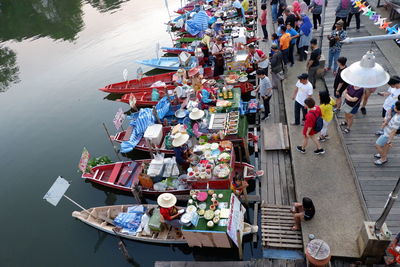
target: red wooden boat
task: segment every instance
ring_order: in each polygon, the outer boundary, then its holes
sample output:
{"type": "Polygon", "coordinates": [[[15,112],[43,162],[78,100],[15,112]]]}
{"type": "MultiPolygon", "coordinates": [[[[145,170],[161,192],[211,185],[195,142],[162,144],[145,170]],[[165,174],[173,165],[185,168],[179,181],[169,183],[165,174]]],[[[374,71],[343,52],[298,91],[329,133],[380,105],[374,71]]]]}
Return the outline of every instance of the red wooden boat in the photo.
{"type": "MultiPolygon", "coordinates": [[[[152,92],[153,91],[149,90],[148,91],[144,91],[126,94],[123,95],[120,99],[116,99],[116,101],[117,101],[129,104],[129,100],[132,94],[136,99],[136,107],[140,108],[143,107],[151,107],[157,105],[158,101],[153,101],[152,98],[152,92]]],[[[158,90],[160,99],[166,95],[165,90],[158,90]]]]}
{"type": "MultiPolygon", "coordinates": [[[[104,186],[124,191],[131,192],[135,186],[139,184],[139,174],[143,172],[142,162],[149,163],[152,159],[145,159],[147,160],[142,160],[119,162],[97,166],[93,168],[91,173],[83,173],[82,178],[104,186]]],[[[187,181],[189,185],[189,188],[172,190],[159,191],[152,189],[141,188],[141,193],[149,195],[158,195],[167,192],[179,195],[188,194],[191,189],[204,189],[208,188],[213,189],[229,189],[233,175],[225,179],[195,180],[187,181]]],[[[237,172],[242,173],[245,180],[255,179],[256,174],[254,168],[252,165],[245,163],[235,162],[233,174],[237,172]]]]}
{"type": "MultiPolygon", "coordinates": [[[[160,91],[164,91],[165,89],[164,87],[151,87],[152,84],[158,81],[163,82],[167,84],[167,89],[174,89],[175,87],[173,80],[173,75],[177,72],[169,72],[171,73],[160,74],[152,76],[145,77],[140,80],[137,79],[111,84],[99,89],[100,90],[107,93],[115,93],[124,94],[136,92],[146,92],[150,91],[154,88],[158,89],[160,91]]],[[[204,68],[204,76],[209,79],[213,77],[213,72],[212,68],[208,67],[209,68],[204,68]]]]}

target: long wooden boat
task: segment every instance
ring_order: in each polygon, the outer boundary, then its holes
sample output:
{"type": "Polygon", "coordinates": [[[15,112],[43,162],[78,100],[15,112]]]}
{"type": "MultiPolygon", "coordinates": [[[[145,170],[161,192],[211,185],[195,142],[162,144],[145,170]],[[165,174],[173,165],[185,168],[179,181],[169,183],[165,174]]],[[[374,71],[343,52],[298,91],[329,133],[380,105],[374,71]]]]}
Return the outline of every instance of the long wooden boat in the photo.
{"type": "MultiPolygon", "coordinates": [[[[177,86],[174,85],[173,76],[176,72],[172,72],[168,73],[151,76],[145,77],[140,80],[136,79],[131,80],[117,83],[111,84],[99,89],[100,90],[107,93],[113,93],[124,94],[138,92],[148,92],[155,88],[161,91],[165,91],[165,87],[151,87],[151,85],[158,81],[166,83],[168,89],[173,89],[177,86]]],[[[211,67],[206,67],[208,68],[204,68],[204,77],[208,79],[213,77],[213,71],[211,67]]]]}
{"type": "MultiPolygon", "coordinates": [[[[115,230],[121,237],[137,241],[154,243],[169,244],[187,244],[182,234],[178,234],[178,231],[173,227],[164,227],[162,231],[158,232],[155,232],[150,236],[143,235],[141,232],[133,235],[121,232],[121,229],[117,227],[112,224],[113,220],[117,217],[119,213],[123,212],[127,212],[128,207],[137,206],[139,205],[116,205],[112,206],[108,206],[96,207],[85,210],[79,211],[73,211],[72,216],[89,225],[95,228],[105,232],[112,235],[116,235],[115,230]]],[[[148,209],[157,207],[157,205],[142,204],[148,209]]]]}
{"type": "MultiPolygon", "coordinates": [[[[146,60],[142,60],[136,61],[137,63],[156,68],[168,70],[175,70],[175,71],[181,68],[179,58],[177,57],[161,57],[159,58],[155,58],[146,60]]],[[[194,67],[196,67],[196,58],[192,57],[189,62],[187,66],[183,67],[188,70],[194,67]]]]}
{"type": "MultiPolygon", "coordinates": [[[[180,231],[178,231],[173,227],[163,227],[162,231],[158,232],[152,232],[152,236],[146,236],[141,233],[131,234],[122,233],[120,228],[114,226],[113,221],[118,215],[119,213],[127,211],[128,207],[137,206],[139,205],[116,205],[112,206],[107,206],[95,207],[84,210],[71,212],[73,217],[97,229],[115,236],[117,231],[118,236],[128,239],[143,242],[163,244],[173,244],[178,245],[187,243],[180,231]]],[[[258,227],[244,222],[243,235],[251,234],[258,231],[258,227]]],[[[145,204],[141,204],[148,209],[157,207],[157,205],[145,204]]]]}
{"type": "MultiPolygon", "coordinates": [[[[100,165],[92,168],[92,172],[82,174],[82,178],[101,185],[123,191],[131,192],[139,182],[139,175],[143,170],[142,163],[150,163],[151,159],[146,159],[144,160],[139,160],[122,162],[100,165]]],[[[185,189],[158,191],[153,189],[141,188],[141,193],[149,195],[158,195],[167,192],[178,195],[188,194],[191,189],[204,189],[208,188],[215,189],[229,189],[231,182],[230,178],[225,179],[197,180],[188,180],[189,187],[185,189]]],[[[234,162],[234,172],[242,173],[245,180],[255,179],[256,173],[253,166],[247,163],[234,162]]]]}
{"type": "Polygon", "coordinates": [[[192,55],[194,55],[194,51],[195,50],[186,48],[170,47],[161,47],[162,50],[167,53],[174,54],[180,54],[182,52],[187,52],[191,54],[192,55]]]}

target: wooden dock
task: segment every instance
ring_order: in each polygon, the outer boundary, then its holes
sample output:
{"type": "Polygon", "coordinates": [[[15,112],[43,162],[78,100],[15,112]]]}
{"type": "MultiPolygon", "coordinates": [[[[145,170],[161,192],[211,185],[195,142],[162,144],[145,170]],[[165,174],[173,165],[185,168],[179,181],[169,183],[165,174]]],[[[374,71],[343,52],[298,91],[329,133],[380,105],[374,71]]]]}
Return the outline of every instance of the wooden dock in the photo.
{"type": "MultiPolygon", "coordinates": [[[[374,133],[379,127],[382,122],[381,113],[384,98],[374,94],[369,99],[367,106],[367,116],[363,116],[360,111],[356,116],[351,133],[342,135],[345,145],[356,175],[359,189],[361,190],[362,198],[365,202],[368,215],[370,220],[377,220],[382,211],[389,194],[393,188],[400,174],[400,140],[397,136],[394,141],[394,145],[389,155],[389,161],[385,166],[379,167],[375,166],[373,162],[374,161],[373,154],[377,153],[374,147],[377,137],[374,133]]],[[[399,75],[400,69],[394,69],[377,45],[366,42],[354,44],[343,45],[341,55],[347,57],[348,66],[355,61],[359,61],[364,54],[371,48],[374,52],[377,63],[381,64],[390,75],[399,75]]],[[[397,201],[390,213],[386,222],[389,228],[394,234],[400,231],[400,202],[397,201]]],[[[355,29],[355,21],[352,21],[351,28],[347,31],[349,36],[354,37],[370,35],[365,24],[372,23],[367,17],[361,15],[361,29],[357,33],[355,29]]],[[[331,15],[326,17],[325,30],[324,35],[329,34],[330,28],[333,24],[335,18],[331,15]]],[[[332,74],[327,74],[325,77],[326,84],[331,94],[333,94],[333,84],[334,78],[332,74]]],[[[333,0],[327,7],[327,14],[333,14],[335,9],[337,0],[333,0]]],[[[328,59],[328,42],[325,37],[322,50],[328,59]]],[[[386,85],[378,88],[377,92],[387,90],[388,86],[386,85]]],[[[339,122],[343,120],[344,113],[340,113],[337,118],[339,122]]],[[[400,54],[392,55],[398,57],[400,54]]]]}

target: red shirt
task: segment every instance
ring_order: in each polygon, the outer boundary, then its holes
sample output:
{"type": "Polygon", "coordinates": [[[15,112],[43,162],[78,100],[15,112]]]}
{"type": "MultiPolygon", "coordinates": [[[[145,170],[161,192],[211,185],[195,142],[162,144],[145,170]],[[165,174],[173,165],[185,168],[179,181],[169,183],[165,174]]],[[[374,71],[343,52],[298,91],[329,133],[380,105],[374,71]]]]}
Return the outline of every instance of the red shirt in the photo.
{"type": "Polygon", "coordinates": [[[166,221],[167,220],[172,220],[171,216],[175,215],[176,213],[176,209],[174,205],[173,207],[167,208],[160,207],[160,213],[166,221]]]}
{"type": "Polygon", "coordinates": [[[310,131],[309,135],[313,135],[317,133],[315,132],[314,128],[316,123],[317,118],[320,116],[321,116],[321,111],[319,106],[315,106],[315,110],[309,110],[307,113],[305,117],[305,121],[303,131],[303,135],[306,136],[307,130],[310,126],[311,127],[311,131],[310,131]]]}
{"type": "Polygon", "coordinates": [[[260,17],[260,24],[262,25],[266,25],[267,23],[267,14],[266,10],[263,10],[260,17]]]}

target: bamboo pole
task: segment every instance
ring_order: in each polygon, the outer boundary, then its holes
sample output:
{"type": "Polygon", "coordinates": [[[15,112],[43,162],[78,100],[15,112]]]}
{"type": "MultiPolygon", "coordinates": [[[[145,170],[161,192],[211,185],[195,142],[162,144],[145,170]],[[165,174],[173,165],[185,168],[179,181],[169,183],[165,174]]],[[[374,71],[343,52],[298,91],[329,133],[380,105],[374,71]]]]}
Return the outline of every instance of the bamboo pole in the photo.
{"type": "Polygon", "coordinates": [[[108,138],[110,142],[117,157],[120,162],[121,160],[121,158],[119,156],[118,152],[117,152],[111,139],[110,136],[109,132],[104,122],[103,125],[103,126],[106,132],[108,138]]]}

